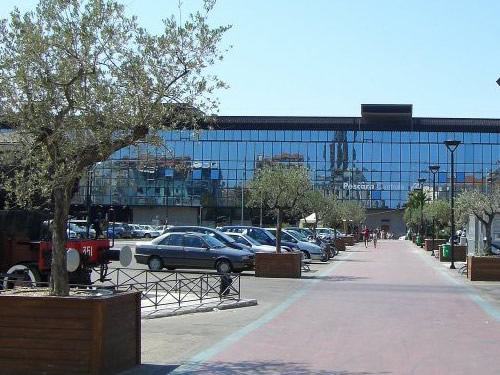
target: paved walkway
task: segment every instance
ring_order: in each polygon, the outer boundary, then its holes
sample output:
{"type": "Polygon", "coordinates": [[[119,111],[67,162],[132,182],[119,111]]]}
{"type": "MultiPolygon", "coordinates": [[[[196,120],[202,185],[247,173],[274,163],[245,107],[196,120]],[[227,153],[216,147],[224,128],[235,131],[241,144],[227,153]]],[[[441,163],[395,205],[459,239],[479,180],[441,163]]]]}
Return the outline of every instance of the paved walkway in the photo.
{"type": "Polygon", "coordinates": [[[456,271],[449,271],[426,253],[408,241],[379,241],[377,249],[358,244],[338,258],[326,274],[312,280],[305,280],[304,285],[271,311],[194,357],[187,363],[177,368],[169,374],[302,374],[325,375],[330,374],[351,375],[385,374],[446,375],[472,374],[477,375],[500,374],[500,311],[494,297],[489,293],[490,298],[478,296],[456,271]]]}

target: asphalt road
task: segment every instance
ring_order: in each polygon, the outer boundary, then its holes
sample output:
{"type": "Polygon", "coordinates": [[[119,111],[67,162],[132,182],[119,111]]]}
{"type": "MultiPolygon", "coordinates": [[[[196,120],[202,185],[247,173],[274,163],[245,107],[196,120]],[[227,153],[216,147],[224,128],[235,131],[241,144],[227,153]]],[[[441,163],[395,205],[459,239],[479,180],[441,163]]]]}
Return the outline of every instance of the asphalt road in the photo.
{"type": "Polygon", "coordinates": [[[242,297],[258,299],[258,306],[239,309],[142,321],[142,366],[122,374],[306,374],[320,375],[419,374],[468,374],[500,374],[500,304],[498,299],[499,283],[495,284],[485,292],[464,281],[456,271],[450,271],[408,241],[379,241],[378,249],[357,244],[328,264],[314,264],[311,272],[300,279],[263,279],[249,276],[242,279],[242,297]]]}

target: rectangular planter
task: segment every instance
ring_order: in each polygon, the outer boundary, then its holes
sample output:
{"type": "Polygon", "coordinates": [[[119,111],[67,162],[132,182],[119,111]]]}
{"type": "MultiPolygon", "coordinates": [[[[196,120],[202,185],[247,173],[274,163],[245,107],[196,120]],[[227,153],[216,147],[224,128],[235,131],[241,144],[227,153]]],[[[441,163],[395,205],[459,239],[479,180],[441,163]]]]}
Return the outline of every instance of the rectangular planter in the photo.
{"type": "Polygon", "coordinates": [[[500,281],[500,257],[489,257],[467,256],[467,276],[469,280],[474,281],[500,281]]]}
{"type": "Polygon", "coordinates": [[[343,237],[345,245],[348,246],[353,246],[354,244],[354,237],[352,235],[348,235],[344,237],[343,237]]]}
{"type": "MultiPolygon", "coordinates": [[[[441,245],[447,242],[447,240],[443,239],[434,239],[434,250],[439,250],[439,245],[441,245]]],[[[425,239],[425,247],[424,247],[426,251],[432,251],[432,239],[425,239]]]]}
{"type": "Polygon", "coordinates": [[[334,240],[334,244],[340,252],[341,251],[345,251],[346,249],[345,241],[344,238],[338,238],[334,240]]]}
{"type": "Polygon", "coordinates": [[[0,373],[4,375],[53,374],[90,374],[95,375],[114,374],[140,364],[141,320],[140,292],[119,292],[112,295],[97,297],[68,297],[0,295],[0,373]]]}
{"type": "Polygon", "coordinates": [[[255,253],[255,277],[292,278],[301,278],[302,263],[302,254],[299,252],[284,252],[280,253],[255,253]]]}
{"type": "MultiPolygon", "coordinates": [[[[467,246],[461,245],[455,245],[454,248],[454,261],[465,262],[467,258],[467,246]]],[[[448,257],[445,257],[443,254],[442,246],[439,246],[439,261],[442,262],[450,262],[452,258],[448,257]]]]}

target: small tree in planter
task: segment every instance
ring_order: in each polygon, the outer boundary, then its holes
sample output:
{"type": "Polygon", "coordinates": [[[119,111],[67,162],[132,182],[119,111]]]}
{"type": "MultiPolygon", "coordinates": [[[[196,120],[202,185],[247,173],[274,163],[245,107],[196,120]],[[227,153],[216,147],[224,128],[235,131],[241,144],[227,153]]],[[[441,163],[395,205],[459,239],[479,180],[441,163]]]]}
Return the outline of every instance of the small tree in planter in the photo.
{"type": "Polygon", "coordinates": [[[346,201],[341,203],[341,211],[343,219],[350,221],[354,223],[363,223],[366,219],[366,210],[359,201],[346,201]]]}
{"type": "Polygon", "coordinates": [[[214,112],[217,102],[210,97],[214,89],[225,87],[218,78],[205,73],[206,69],[223,57],[218,46],[228,27],[211,28],[207,23],[207,16],[216,1],[204,0],[205,9],[187,18],[184,24],[178,24],[174,17],[164,20],[164,32],[160,35],[152,35],[138,25],[135,18],[126,18],[123,5],[111,0],[40,0],[36,10],[23,16],[15,9],[9,21],[0,21],[0,110],[2,121],[9,124],[20,136],[18,164],[20,168],[4,187],[22,207],[33,206],[32,197],[44,198],[52,203],[54,210],[52,233],[53,244],[50,294],[65,297],[69,292],[65,260],[67,219],[74,187],[82,175],[97,162],[108,159],[113,153],[148,137],[154,138],[160,130],[195,126],[202,116],[200,111],[214,112]]]}
{"type": "Polygon", "coordinates": [[[316,228],[318,227],[318,223],[323,221],[324,215],[329,209],[329,199],[323,195],[320,191],[312,190],[307,192],[303,199],[299,200],[297,209],[303,217],[305,221],[305,224],[311,228],[316,237],[316,228]],[[315,220],[309,223],[305,218],[311,214],[314,214],[315,220]]]}
{"type": "Polygon", "coordinates": [[[458,197],[455,204],[458,221],[464,223],[468,221],[468,216],[471,214],[475,216],[484,227],[486,236],[486,242],[485,244],[487,252],[491,252],[491,230],[493,221],[495,217],[500,211],[500,185],[496,183],[488,193],[484,193],[476,189],[462,192],[458,197]]]}
{"type": "Polygon", "coordinates": [[[267,164],[263,168],[256,172],[248,187],[249,195],[248,205],[259,206],[261,203],[273,211],[277,219],[276,252],[281,253],[281,236],[283,214],[297,209],[300,200],[304,199],[312,187],[309,179],[307,170],[301,166],[276,164],[267,164]]]}

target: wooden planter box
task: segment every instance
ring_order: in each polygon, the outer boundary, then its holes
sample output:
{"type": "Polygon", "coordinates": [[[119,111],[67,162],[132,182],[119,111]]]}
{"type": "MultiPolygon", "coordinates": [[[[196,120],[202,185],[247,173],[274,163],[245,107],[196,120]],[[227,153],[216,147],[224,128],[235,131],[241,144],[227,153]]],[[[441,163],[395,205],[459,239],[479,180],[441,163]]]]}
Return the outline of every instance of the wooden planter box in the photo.
{"type": "Polygon", "coordinates": [[[345,251],[346,249],[345,241],[344,238],[338,238],[334,240],[334,244],[340,252],[341,251],[345,251]]]}
{"type": "Polygon", "coordinates": [[[281,253],[256,253],[255,262],[255,276],[258,277],[292,278],[301,278],[302,263],[302,254],[299,252],[283,252],[281,253]]]}
{"type": "Polygon", "coordinates": [[[500,257],[476,256],[467,256],[467,276],[469,280],[474,281],[500,281],[500,257]]]}
{"type": "MultiPolygon", "coordinates": [[[[455,245],[454,248],[454,261],[465,262],[467,258],[467,246],[461,245],[455,245]]],[[[449,257],[444,257],[443,253],[443,249],[442,246],[439,246],[439,261],[442,262],[451,262],[451,258],[449,257]]]]}
{"type": "Polygon", "coordinates": [[[348,246],[353,246],[354,244],[354,237],[352,235],[348,235],[348,236],[343,237],[345,245],[348,246]]]}
{"type": "Polygon", "coordinates": [[[53,374],[90,374],[95,375],[114,374],[140,364],[141,320],[140,292],[119,292],[112,295],[97,297],[74,297],[26,296],[0,294],[0,373],[4,375],[53,374]]]}
{"type": "MultiPolygon", "coordinates": [[[[447,242],[447,240],[443,239],[434,239],[434,250],[439,250],[439,245],[441,245],[447,242]]],[[[432,239],[425,239],[425,247],[424,247],[426,251],[432,251],[432,239]]]]}

